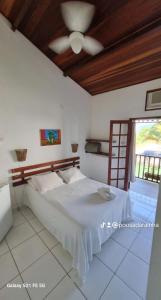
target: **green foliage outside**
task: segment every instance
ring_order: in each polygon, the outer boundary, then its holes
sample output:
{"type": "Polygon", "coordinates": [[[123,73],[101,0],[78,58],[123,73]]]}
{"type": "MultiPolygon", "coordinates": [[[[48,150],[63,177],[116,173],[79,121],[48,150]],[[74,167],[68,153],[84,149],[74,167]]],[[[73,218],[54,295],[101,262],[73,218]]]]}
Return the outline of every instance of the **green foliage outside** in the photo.
{"type": "Polygon", "coordinates": [[[145,127],[141,128],[141,129],[137,135],[136,140],[136,144],[142,144],[146,142],[153,141],[159,144],[161,144],[161,123],[156,123],[154,124],[150,127],[145,127]]]}
{"type": "MultiPolygon", "coordinates": [[[[151,126],[146,126],[146,125],[140,129],[137,133],[136,138],[136,146],[139,147],[149,150],[151,149],[148,149],[151,143],[161,146],[161,122],[159,123],[155,123],[151,126]]],[[[140,178],[144,177],[145,172],[149,172],[149,173],[157,175],[161,175],[161,164],[159,169],[158,171],[159,163],[159,158],[155,159],[155,167],[154,164],[154,159],[151,160],[149,165],[149,158],[147,157],[144,163],[144,157],[142,157],[140,162],[138,159],[136,162],[136,168],[135,172],[136,176],[140,177],[140,178]]]]}

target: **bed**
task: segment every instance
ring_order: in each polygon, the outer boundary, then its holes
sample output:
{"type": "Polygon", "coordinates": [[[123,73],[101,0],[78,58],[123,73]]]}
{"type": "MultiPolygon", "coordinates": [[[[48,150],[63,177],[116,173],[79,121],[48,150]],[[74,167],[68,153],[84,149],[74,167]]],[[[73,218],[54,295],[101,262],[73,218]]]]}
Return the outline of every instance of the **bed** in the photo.
{"type": "Polygon", "coordinates": [[[72,267],[77,270],[79,276],[82,281],[85,281],[88,272],[93,258],[93,255],[101,251],[101,246],[112,234],[116,229],[109,225],[115,222],[120,223],[129,220],[131,217],[131,207],[128,193],[114,187],[110,187],[116,195],[115,199],[111,201],[107,201],[102,198],[97,191],[98,188],[103,187],[107,187],[107,185],[90,179],[86,177],[70,184],[64,184],[61,186],[42,194],[37,191],[29,184],[25,184],[25,191],[24,204],[30,208],[50,233],[54,235],[66,250],[70,253],[73,258],[72,267]]]}

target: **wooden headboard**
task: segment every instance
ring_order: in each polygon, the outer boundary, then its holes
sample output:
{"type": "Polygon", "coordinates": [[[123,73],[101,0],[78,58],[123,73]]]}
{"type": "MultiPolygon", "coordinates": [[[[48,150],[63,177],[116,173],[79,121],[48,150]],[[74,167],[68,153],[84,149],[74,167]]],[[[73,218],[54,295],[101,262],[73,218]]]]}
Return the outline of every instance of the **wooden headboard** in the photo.
{"type": "Polygon", "coordinates": [[[75,166],[79,167],[80,165],[80,157],[72,157],[70,158],[43,163],[32,165],[16,168],[10,170],[11,173],[14,174],[11,178],[13,186],[17,186],[21,185],[26,184],[28,180],[30,177],[31,176],[47,172],[53,172],[70,167],[75,167],[75,166]],[[33,171],[28,171],[31,170],[33,171]]]}

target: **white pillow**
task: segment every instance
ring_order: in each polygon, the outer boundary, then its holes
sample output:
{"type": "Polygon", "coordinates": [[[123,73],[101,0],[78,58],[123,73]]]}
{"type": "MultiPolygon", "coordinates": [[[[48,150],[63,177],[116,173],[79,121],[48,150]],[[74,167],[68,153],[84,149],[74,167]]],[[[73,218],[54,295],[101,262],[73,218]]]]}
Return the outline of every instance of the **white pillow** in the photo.
{"type": "Polygon", "coordinates": [[[35,176],[32,176],[31,180],[31,184],[33,185],[35,189],[41,193],[44,193],[50,190],[60,186],[63,184],[64,184],[62,179],[54,172],[52,172],[52,173],[35,176]]]}
{"type": "Polygon", "coordinates": [[[83,175],[79,169],[75,167],[62,171],[59,171],[60,176],[61,176],[66,183],[71,183],[77,181],[86,177],[87,176],[83,175]]]}

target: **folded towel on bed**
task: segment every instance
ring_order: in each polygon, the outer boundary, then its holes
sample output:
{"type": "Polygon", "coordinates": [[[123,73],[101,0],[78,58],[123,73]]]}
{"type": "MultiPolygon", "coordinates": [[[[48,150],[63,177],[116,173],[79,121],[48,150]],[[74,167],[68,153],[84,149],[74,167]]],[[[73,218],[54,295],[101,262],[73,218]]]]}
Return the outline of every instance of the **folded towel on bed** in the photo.
{"type": "Polygon", "coordinates": [[[105,187],[101,188],[97,188],[99,189],[97,190],[101,197],[106,200],[108,201],[113,200],[116,196],[116,194],[111,191],[110,188],[111,187],[103,188],[105,187]]]}

